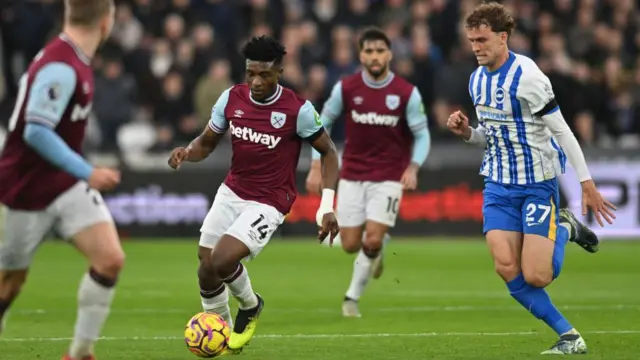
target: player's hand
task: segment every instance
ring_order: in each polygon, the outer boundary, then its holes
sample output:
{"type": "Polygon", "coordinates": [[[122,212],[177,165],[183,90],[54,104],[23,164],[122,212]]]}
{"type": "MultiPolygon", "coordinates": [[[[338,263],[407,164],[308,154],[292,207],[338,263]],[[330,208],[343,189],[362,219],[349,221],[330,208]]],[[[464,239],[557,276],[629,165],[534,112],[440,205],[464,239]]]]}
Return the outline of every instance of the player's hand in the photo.
{"type": "Polygon", "coordinates": [[[181,163],[187,159],[189,155],[189,148],[182,147],[178,147],[173,150],[171,154],[170,158],[168,161],[169,166],[174,169],[178,170],[181,164],[181,163]]]}
{"type": "Polygon", "coordinates": [[[327,212],[322,217],[321,226],[319,230],[318,238],[321,243],[325,240],[328,235],[329,237],[329,244],[332,245],[335,238],[339,233],[339,226],[336,218],[334,212],[327,212]]]}
{"type": "Polygon", "coordinates": [[[319,194],[322,192],[322,176],[320,166],[313,163],[311,167],[308,175],[306,181],[306,190],[308,193],[319,194]]]}
{"type": "Polygon", "coordinates": [[[112,189],[120,183],[121,179],[121,175],[120,171],[113,169],[108,168],[96,167],[91,174],[88,180],[88,183],[90,187],[99,191],[104,191],[112,189]]]}
{"type": "Polygon", "coordinates": [[[403,190],[415,190],[417,186],[417,177],[419,168],[417,165],[411,164],[405,171],[402,176],[401,181],[402,187],[403,185],[403,190]]]}
{"type": "Polygon", "coordinates": [[[592,211],[597,221],[602,228],[604,225],[603,218],[607,223],[612,224],[614,219],[616,218],[614,212],[616,208],[612,203],[605,199],[597,189],[594,182],[591,179],[586,181],[582,182],[582,215],[586,216],[589,208],[592,211]]]}
{"type": "Polygon", "coordinates": [[[470,130],[469,125],[469,121],[467,117],[460,111],[456,111],[450,115],[447,121],[447,126],[450,131],[459,136],[463,136],[470,130]]]}

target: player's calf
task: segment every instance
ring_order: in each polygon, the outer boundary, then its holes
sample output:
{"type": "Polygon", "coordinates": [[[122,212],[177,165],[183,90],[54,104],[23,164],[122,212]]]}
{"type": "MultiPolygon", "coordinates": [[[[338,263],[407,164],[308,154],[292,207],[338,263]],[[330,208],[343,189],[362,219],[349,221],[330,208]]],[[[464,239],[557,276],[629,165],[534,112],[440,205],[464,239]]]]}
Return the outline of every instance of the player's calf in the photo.
{"type": "MultiPolygon", "coordinates": [[[[224,318],[232,328],[233,326],[233,321],[228,301],[229,295],[226,287],[219,277],[217,276],[216,271],[212,264],[211,254],[212,249],[200,245],[198,253],[199,260],[198,275],[201,301],[203,309],[206,312],[218,314],[224,318]]],[[[207,237],[208,235],[202,233],[201,237],[207,237]]]]}
{"type": "Polygon", "coordinates": [[[124,265],[125,256],[113,223],[109,222],[102,222],[85,229],[73,236],[74,243],[80,252],[84,254],[89,261],[90,269],[82,278],[78,294],[78,314],[75,327],[74,338],[69,350],[69,356],[73,359],[82,359],[92,356],[94,344],[100,336],[102,328],[109,314],[111,305],[115,294],[115,287],[120,273],[124,265]]]}
{"type": "Polygon", "coordinates": [[[20,292],[26,280],[27,274],[27,270],[18,270],[14,271],[4,271],[0,272],[0,333],[2,333],[6,319],[5,315],[13,302],[20,292]]]}
{"type": "Polygon", "coordinates": [[[251,255],[251,251],[245,243],[233,236],[225,234],[220,239],[211,253],[211,264],[216,275],[225,282],[233,296],[237,299],[240,305],[235,321],[229,347],[235,350],[240,349],[248,343],[254,335],[257,322],[264,305],[262,298],[253,291],[249,277],[245,267],[239,262],[243,259],[251,255]]]}

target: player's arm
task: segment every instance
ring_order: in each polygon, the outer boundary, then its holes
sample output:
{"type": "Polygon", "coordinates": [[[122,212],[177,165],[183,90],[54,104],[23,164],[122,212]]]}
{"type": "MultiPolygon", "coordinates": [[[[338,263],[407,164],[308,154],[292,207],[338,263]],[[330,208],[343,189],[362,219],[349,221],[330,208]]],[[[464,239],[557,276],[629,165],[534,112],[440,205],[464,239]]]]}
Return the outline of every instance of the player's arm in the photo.
{"type": "Polygon", "coordinates": [[[563,116],[552,89],[551,84],[548,78],[541,73],[537,76],[533,76],[523,84],[524,94],[530,109],[533,114],[542,119],[546,127],[548,127],[555,138],[565,151],[570,162],[576,171],[580,182],[590,181],[591,177],[585,158],[578,141],[565,120],[563,116]]]}
{"type": "Polygon", "coordinates": [[[588,168],[584,154],[577,139],[566,122],[558,105],[549,80],[545,75],[541,73],[537,76],[532,78],[526,83],[525,90],[525,97],[532,113],[541,118],[565,152],[570,163],[575,170],[583,190],[583,214],[586,215],[587,206],[591,208],[602,227],[601,214],[610,224],[615,216],[608,209],[616,209],[611,203],[603,199],[597,190],[588,168]]]}
{"type": "Polygon", "coordinates": [[[33,80],[26,106],[25,115],[26,124],[23,135],[24,141],[41,156],[47,161],[78,179],[88,180],[93,171],[93,167],[79,154],[69,147],[67,143],[54,130],[61,120],[76,89],[77,77],[75,70],[68,64],[57,62],[47,64],[40,69],[33,80]]]}
{"type": "Polygon", "coordinates": [[[486,129],[480,124],[475,128],[469,126],[465,131],[462,136],[464,141],[471,144],[479,146],[484,148],[486,145],[486,129]]]}
{"type": "MultiPolygon", "coordinates": [[[[325,103],[321,112],[320,119],[328,134],[330,134],[332,126],[338,116],[340,116],[343,110],[342,86],[342,82],[338,81],[334,86],[329,97],[325,103]]],[[[312,167],[320,168],[320,161],[321,154],[313,148],[312,153],[312,167]]]]}
{"type": "Polygon", "coordinates": [[[310,143],[314,150],[320,154],[320,158],[323,186],[321,203],[317,213],[317,222],[323,226],[323,230],[334,232],[337,228],[337,222],[334,229],[326,228],[335,225],[322,220],[324,215],[334,212],[333,208],[335,192],[337,185],[339,173],[339,167],[337,151],[335,146],[328,133],[325,129],[319,115],[309,101],[306,101],[299,111],[297,125],[297,135],[310,143]]]}
{"type": "Polygon", "coordinates": [[[422,98],[417,88],[414,88],[407,105],[406,112],[407,123],[413,135],[414,139],[410,168],[419,169],[426,160],[430,151],[431,139],[427,121],[427,118],[422,98]]]}

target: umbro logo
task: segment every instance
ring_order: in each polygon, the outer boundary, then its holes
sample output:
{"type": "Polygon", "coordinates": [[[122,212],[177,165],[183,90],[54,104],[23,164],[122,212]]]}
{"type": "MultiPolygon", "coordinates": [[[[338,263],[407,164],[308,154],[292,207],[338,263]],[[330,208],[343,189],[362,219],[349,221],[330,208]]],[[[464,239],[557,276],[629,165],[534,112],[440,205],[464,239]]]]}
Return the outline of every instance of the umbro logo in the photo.
{"type": "Polygon", "coordinates": [[[238,109],[237,111],[236,109],[233,116],[239,118],[241,118],[244,114],[244,112],[243,111],[238,109]]]}

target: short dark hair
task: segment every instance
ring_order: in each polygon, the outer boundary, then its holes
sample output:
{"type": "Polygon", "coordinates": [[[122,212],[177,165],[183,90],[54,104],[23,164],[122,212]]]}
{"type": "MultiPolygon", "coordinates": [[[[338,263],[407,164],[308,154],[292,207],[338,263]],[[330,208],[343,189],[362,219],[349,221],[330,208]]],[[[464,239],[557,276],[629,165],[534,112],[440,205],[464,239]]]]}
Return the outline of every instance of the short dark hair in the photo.
{"type": "Polygon", "coordinates": [[[65,0],[65,7],[66,17],[69,23],[73,25],[84,26],[94,26],[105,16],[109,13],[110,9],[114,6],[114,0],[93,0],[89,1],[85,0],[65,0]]]}
{"type": "Polygon", "coordinates": [[[494,2],[488,2],[490,3],[485,3],[475,8],[471,14],[469,14],[465,21],[465,28],[478,28],[483,25],[487,26],[494,32],[505,32],[510,35],[515,28],[515,22],[513,18],[506,8],[501,4],[494,2]]]}
{"type": "Polygon", "coordinates": [[[369,27],[364,29],[361,34],[359,38],[359,49],[363,49],[365,42],[370,41],[383,41],[389,49],[391,46],[391,42],[385,32],[381,29],[377,27],[369,27]]]}
{"type": "Polygon", "coordinates": [[[267,62],[273,62],[277,64],[281,64],[284,56],[287,54],[285,46],[271,36],[262,35],[260,36],[251,38],[251,40],[245,44],[241,51],[242,55],[248,60],[267,62]]]}

